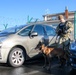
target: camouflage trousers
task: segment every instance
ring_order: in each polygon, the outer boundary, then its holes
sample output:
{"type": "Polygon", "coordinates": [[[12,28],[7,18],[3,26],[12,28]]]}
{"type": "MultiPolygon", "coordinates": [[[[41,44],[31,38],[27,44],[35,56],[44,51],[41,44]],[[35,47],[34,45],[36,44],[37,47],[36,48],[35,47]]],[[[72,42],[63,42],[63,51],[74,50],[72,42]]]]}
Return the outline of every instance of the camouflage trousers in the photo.
{"type": "Polygon", "coordinates": [[[69,57],[70,53],[69,52],[70,40],[68,37],[60,37],[57,45],[58,48],[62,48],[65,52],[65,57],[67,57],[66,63],[68,64],[66,65],[70,65],[70,61],[69,63],[70,59],[69,57]]]}
{"type": "Polygon", "coordinates": [[[57,45],[58,48],[63,48],[63,50],[69,50],[70,42],[70,41],[69,37],[60,37],[57,45]]]}

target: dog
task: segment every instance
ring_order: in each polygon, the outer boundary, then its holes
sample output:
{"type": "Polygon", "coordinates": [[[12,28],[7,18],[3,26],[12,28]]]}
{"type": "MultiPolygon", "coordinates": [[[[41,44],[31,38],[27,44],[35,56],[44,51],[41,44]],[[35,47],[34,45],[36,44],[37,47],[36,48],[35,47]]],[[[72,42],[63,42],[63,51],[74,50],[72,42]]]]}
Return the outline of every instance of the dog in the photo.
{"type": "Polygon", "coordinates": [[[68,56],[67,56],[65,51],[61,48],[48,47],[43,44],[40,43],[38,46],[38,47],[40,51],[40,53],[41,51],[44,57],[45,61],[43,68],[46,68],[46,66],[48,71],[49,70],[51,69],[51,62],[53,57],[58,57],[59,61],[60,59],[60,65],[61,63],[60,67],[64,66],[65,65],[67,60],[68,60],[68,56]],[[47,60],[49,64],[48,67],[47,66],[47,60]]]}

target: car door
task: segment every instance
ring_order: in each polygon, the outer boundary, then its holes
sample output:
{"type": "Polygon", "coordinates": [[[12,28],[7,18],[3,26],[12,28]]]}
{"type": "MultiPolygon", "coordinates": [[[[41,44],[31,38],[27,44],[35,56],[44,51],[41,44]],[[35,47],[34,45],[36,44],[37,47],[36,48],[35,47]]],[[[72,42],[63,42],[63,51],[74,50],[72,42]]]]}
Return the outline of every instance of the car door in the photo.
{"type": "Polygon", "coordinates": [[[31,37],[30,35],[31,38],[28,39],[29,47],[29,56],[32,57],[38,54],[39,52],[39,50],[35,50],[36,47],[41,39],[44,38],[44,33],[45,35],[44,30],[44,29],[42,25],[38,24],[36,25],[35,25],[31,32],[31,33],[34,32],[35,32],[39,35],[31,37]]]}

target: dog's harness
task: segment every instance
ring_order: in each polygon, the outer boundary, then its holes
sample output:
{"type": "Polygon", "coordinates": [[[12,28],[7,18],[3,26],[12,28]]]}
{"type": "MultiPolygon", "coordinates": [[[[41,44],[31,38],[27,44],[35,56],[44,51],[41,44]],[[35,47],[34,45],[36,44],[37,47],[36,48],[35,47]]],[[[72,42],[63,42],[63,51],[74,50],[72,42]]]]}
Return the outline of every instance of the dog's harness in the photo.
{"type": "Polygon", "coordinates": [[[53,51],[53,48],[46,48],[48,49],[44,50],[44,52],[47,56],[48,55],[53,51]]]}
{"type": "Polygon", "coordinates": [[[53,48],[49,48],[43,45],[42,44],[42,49],[41,49],[44,54],[48,55],[55,49],[53,48]]]}

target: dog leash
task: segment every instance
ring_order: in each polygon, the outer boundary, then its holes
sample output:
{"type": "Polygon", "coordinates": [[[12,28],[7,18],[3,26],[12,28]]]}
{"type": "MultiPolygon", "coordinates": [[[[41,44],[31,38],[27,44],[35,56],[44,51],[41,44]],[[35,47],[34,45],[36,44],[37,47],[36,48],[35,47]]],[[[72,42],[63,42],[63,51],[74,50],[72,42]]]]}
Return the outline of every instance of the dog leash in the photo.
{"type": "Polygon", "coordinates": [[[56,36],[55,44],[58,36],[59,35],[56,35],[54,36],[53,37],[47,45],[46,46],[50,45],[49,44],[50,42],[51,44],[51,42],[54,38],[56,36]]]}

